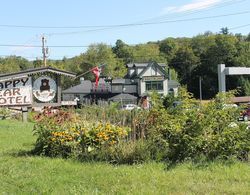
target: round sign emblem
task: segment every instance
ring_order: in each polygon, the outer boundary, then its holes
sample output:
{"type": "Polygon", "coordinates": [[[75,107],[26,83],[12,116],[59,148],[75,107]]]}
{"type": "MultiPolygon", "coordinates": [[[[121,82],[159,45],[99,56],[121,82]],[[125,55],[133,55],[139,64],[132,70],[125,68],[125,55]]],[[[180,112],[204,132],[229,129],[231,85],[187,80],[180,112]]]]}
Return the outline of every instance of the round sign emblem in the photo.
{"type": "Polygon", "coordinates": [[[42,76],[35,80],[33,87],[33,94],[39,101],[44,102],[48,102],[52,100],[55,96],[56,95],[56,91],[57,87],[56,86],[56,82],[51,78],[47,76],[42,76]]]}

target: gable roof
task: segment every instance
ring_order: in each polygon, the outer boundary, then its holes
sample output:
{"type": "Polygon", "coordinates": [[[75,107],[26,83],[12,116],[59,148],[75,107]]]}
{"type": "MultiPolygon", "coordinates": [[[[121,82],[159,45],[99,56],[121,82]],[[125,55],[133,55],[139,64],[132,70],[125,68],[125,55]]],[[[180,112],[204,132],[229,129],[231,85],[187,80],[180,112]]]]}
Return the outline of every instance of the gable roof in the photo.
{"type": "Polygon", "coordinates": [[[168,83],[168,88],[174,88],[180,86],[180,83],[174,80],[169,80],[168,83]]]}
{"type": "Polygon", "coordinates": [[[111,98],[108,99],[114,101],[116,100],[120,101],[121,100],[137,100],[137,97],[130,94],[120,93],[122,94],[119,94],[115,96],[114,96],[111,98]]]}
{"type": "Polygon", "coordinates": [[[136,77],[140,78],[150,67],[154,66],[158,68],[164,75],[166,77],[167,77],[167,73],[158,63],[154,62],[149,62],[151,63],[148,63],[147,67],[144,68],[136,77]]]}
{"type": "MultiPolygon", "coordinates": [[[[148,66],[149,63],[130,63],[126,65],[128,68],[136,67],[140,68],[139,67],[143,68],[148,66]]],[[[158,65],[162,67],[166,67],[166,64],[164,63],[158,63],[158,65]]]]}
{"type": "Polygon", "coordinates": [[[37,68],[33,68],[17,72],[13,73],[0,74],[0,79],[6,79],[10,77],[19,77],[28,76],[40,73],[46,72],[50,72],[55,74],[67,76],[72,77],[76,77],[76,74],[74,73],[62,70],[50,67],[39,67],[37,68]]]}
{"type": "Polygon", "coordinates": [[[86,94],[90,93],[92,88],[92,84],[91,81],[87,80],[83,81],[82,82],[82,83],[78,85],[71,87],[61,92],[65,94],[71,93],[69,94],[86,94]]]}

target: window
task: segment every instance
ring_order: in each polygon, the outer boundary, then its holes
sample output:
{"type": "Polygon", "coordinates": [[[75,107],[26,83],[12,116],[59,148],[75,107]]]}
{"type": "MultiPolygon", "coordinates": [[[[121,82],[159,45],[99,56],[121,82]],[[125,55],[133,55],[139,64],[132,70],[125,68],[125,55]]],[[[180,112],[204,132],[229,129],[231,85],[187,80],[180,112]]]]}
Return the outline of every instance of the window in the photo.
{"type": "Polygon", "coordinates": [[[158,91],[162,91],[163,89],[163,81],[146,81],[146,91],[150,91],[153,90],[158,91]]]}
{"type": "Polygon", "coordinates": [[[168,91],[168,95],[173,96],[174,96],[174,89],[172,88],[171,87],[168,91]]]}

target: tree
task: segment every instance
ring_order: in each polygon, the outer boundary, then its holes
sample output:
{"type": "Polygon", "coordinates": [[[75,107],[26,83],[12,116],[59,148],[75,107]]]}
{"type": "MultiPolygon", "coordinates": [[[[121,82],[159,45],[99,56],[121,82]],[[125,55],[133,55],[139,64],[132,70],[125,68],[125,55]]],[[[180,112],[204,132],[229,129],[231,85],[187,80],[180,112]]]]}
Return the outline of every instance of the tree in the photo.
{"type": "Polygon", "coordinates": [[[234,59],[234,65],[235,63],[237,67],[238,66],[250,67],[250,42],[243,42],[241,41],[237,43],[236,44],[237,53],[234,59]]]}
{"type": "Polygon", "coordinates": [[[224,35],[228,35],[229,33],[229,29],[226,27],[222,27],[220,33],[224,35]]]}
{"type": "Polygon", "coordinates": [[[164,62],[166,61],[163,55],[162,56],[159,49],[159,45],[154,43],[150,43],[146,44],[140,44],[133,47],[132,46],[133,57],[133,61],[136,62],[142,63],[144,62],[155,61],[160,62],[164,62]]]}
{"type": "Polygon", "coordinates": [[[126,44],[121,40],[120,39],[116,41],[116,46],[112,48],[113,53],[119,58],[123,58],[121,59],[126,63],[130,62],[133,57],[132,48],[126,44]]]}
{"type": "MultiPolygon", "coordinates": [[[[200,58],[201,62],[200,66],[196,68],[195,72],[194,73],[195,77],[192,78],[191,86],[194,86],[196,82],[197,84],[198,82],[198,76],[201,76],[203,81],[202,85],[205,90],[204,89],[203,96],[206,98],[212,98],[218,91],[218,82],[217,77],[218,79],[217,68],[218,64],[225,64],[228,66],[235,66],[234,60],[237,55],[237,50],[236,45],[238,41],[237,38],[231,35],[216,35],[214,40],[214,44],[210,45],[207,49],[205,53],[200,58]]],[[[238,86],[238,82],[236,77],[228,77],[227,80],[227,85],[228,89],[233,89],[238,86]]],[[[193,92],[197,97],[198,93],[198,87],[199,87],[196,83],[196,86],[193,92]]]]}
{"type": "Polygon", "coordinates": [[[83,72],[89,70],[90,66],[92,67],[101,65],[105,65],[103,75],[114,78],[121,77],[123,77],[126,73],[126,68],[122,60],[116,58],[115,54],[113,53],[112,48],[104,44],[94,44],[90,46],[85,54],[83,54],[83,58],[84,60],[81,65],[81,68],[83,72]]]}
{"type": "Polygon", "coordinates": [[[193,71],[197,66],[199,63],[199,58],[196,57],[191,47],[185,46],[179,48],[175,56],[171,62],[170,67],[172,67],[177,71],[181,84],[188,84],[190,79],[191,79],[193,71]]]}
{"type": "Polygon", "coordinates": [[[202,58],[202,56],[204,56],[208,50],[208,49],[214,45],[215,45],[215,41],[216,35],[211,34],[211,35],[208,36],[204,34],[205,35],[199,35],[192,38],[191,42],[191,46],[196,56],[202,58]]]}
{"type": "Polygon", "coordinates": [[[5,73],[16,72],[27,69],[28,68],[32,66],[30,62],[27,60],[21,57],[14,56],[10,56],[5,58],[0,58],[0,73],[5,73]]]}
{"type": "Polygon", "coordinates": [[[175,57],[176,53],[178,50],[178,43],[172,38],[168,38],[160,42],[159,48],[160,52],[164,54],[168,62],[169,62],[175,57]]]}
{"type": "Polygon", "coordinates": [[[33,67],[35,68],[44,66],[43,65],[43,61],[37,58],[37,59],[33,61],[33,67]]]}
{"type": "Polygon", "coordinates": [[[246,38],[246,41],[250,42],[250,32],[246,38]]]}

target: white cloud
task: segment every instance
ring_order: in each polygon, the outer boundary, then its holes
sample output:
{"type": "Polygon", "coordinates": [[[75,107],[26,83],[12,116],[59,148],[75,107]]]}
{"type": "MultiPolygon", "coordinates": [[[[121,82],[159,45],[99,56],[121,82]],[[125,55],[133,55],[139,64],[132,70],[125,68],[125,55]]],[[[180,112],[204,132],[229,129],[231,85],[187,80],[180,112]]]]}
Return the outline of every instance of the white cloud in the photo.
{"type": "Polygon", "coordinates": [[[213,6],[218,4],[222,2],[224,0],[193,0],[192,2],[184,5],[178,6],[173,6],[165,7],[162,12],[163,13],[165,14],[170,13],[178,13],[190,11],[199,10],[205,9],[213,6]]]}

